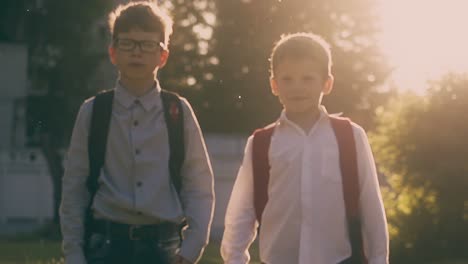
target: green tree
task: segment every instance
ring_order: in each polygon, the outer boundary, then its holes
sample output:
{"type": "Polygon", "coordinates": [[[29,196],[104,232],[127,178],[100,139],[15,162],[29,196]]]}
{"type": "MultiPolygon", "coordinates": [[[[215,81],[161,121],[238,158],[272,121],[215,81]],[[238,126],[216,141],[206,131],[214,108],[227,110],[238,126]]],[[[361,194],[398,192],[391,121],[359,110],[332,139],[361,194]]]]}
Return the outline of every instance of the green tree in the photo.
{"type": "Polygon", "coordinates": [[[209,116],[206,111],[207,107],[210,103],[207,99],[207,93],[214,84],[214,71],[217,66],[213,48],[215,41],[213,37],[213,30],[217,20],[216,15],[216,8],[214,0],[181,0],[179,1],[161,1],[161,6],[169,10],[174,20],[173,31],[169,47],[170,51],[170,56],[167,64],[160,72],[160,79],[164,88],[170,90],[176,91],[183,96],[188,98],[203,125],[209,116]]]}
{"type": "Polygon", "coordinates": [[[390,227],[393,256],[398,263],[404,259],[411,261],[426,261],[430,259],[457,257],[467,257],[468,239],[468,191],[468,167],[466,160],[468,153],[468,141],[464,139],[468,133],[468,123],[462,121],[464,115],[468,110],[468,75],[449,74],[440,80],[431,82],[427,96],[405,95],[393,100],[388,106],[377,111],[377,127],[371,138],[379,170],[386,177],[388,185],[382,189],[390,227]]]}
{"type": "Polygon", "coordinates": [[[369,115],[375,103],[375,88],[384,80],[388,70],[377,47],[376,40],[377,27],[372,0],[329,1],[317,0],[293,0],[271,1],[261,0],[225,1],[219,0],[217,4],[218,23],[215,32],[215,53],[220,62],[215,77],[217,85],[210,87],[211,114],[209,128],[222,131],[250,131],[254,128],[272,121],[277,116],[279,108],[278,102],[271,94],[269,90],[268,58],[274,42],[278,40],[281,34],[303,31],[311,31],[321,35],[332,44],[332,52],[334,57],[335,91],[324,101],[331,111],[343,112],[366,123],[370,120],[369,115]]]}

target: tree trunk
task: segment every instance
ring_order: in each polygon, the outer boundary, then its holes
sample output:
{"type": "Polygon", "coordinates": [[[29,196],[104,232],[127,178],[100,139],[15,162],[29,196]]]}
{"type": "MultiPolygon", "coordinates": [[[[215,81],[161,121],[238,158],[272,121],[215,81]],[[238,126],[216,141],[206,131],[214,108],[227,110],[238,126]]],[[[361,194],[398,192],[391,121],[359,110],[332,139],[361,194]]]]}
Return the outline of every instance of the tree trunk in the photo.
{"type": "Polygon", "coordinates": [[[62,180],[64,169],[62,163],[62,157],[59,152],[59,150],[51,141],[51,134],[46,133],[41,136],[41,149],[45,158],[47,162],[48,169],[50,174],[53,186],[53,206],[54,210],[53,221],[54,224],[59,224],[59,208],[61,200],[62,180]]]}

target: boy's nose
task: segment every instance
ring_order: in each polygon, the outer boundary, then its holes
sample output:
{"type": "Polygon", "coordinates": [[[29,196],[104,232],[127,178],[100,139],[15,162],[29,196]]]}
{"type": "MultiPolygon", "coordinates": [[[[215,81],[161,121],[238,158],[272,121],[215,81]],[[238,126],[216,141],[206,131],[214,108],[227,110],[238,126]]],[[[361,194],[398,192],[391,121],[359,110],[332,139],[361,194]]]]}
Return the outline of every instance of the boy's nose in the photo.
{"type": "Polygon", "coordinates": [[[135,46],[132,51],[132,53],[136,54],[135,53],[139,54],[142,53],[142,50],[140,45],[135,45],[135,46]]]}
{"type": "Polygon", "coordinates": [[[289,90],[292,92],[296,93],[304,91],[304,89],[303,84],[302,86],[299,82],[295,82],[295,83],[291,85],[289,90]]]}

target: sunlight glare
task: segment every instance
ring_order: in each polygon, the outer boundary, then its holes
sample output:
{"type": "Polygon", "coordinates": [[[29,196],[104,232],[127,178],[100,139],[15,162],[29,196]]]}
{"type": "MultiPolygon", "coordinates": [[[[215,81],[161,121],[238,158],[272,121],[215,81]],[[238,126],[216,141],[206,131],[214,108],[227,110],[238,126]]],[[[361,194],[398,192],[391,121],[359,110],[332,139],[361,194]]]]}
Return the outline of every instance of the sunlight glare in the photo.
{"type": "Polygon", "coordinates": [[[424,91],[426,80],[436,79],[448,71],[463,72],[468,72],[468,35],[465,28],[468,23],[468,0],[377,0],[381,26],[380,44],[391,65],[395,67],[393,78],[398,88],[405,90],[424,91]]]}

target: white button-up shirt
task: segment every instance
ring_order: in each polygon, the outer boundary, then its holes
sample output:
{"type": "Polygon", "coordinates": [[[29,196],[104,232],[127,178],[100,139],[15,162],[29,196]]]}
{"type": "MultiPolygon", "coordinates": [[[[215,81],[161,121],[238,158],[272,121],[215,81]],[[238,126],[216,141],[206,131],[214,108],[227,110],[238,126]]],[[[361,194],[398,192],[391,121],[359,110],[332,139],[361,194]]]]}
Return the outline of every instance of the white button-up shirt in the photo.
{"type": "MultiPolygon", "coordinates": [[[[182,188],[180,198],[171,182],[168,163],[169,153],[168,137],[159,85],[156,82],[156,87],[141,97],[133,97],[120,83],[116,86],[106,151],[105,162],[98,179],[99,187],[93,201],[92,208],[94,217],[129,224],[153,224],[163,221],[179,222],[184,218],[188,219],[189,228],[184,231],[184,240],[181,247],[180,254],[187,259],[193,261],[197,260],[208,241],[209,231],[213,213],[214,201],[213,175],[202,134],[195,116],[188,102],[182,98],[184,125],[185,159],[181,170],[182,188]]],[[[85,262],[83,252],[83,222],[85,209],[90,198],[85,183],[89,174],[88,137],[94,99],[83,102],[77,117],[70,144],[63,182],[63,194],[60,212],[65,258],[67,263],[80,264],[85,262]]]]}
{"type": "MultiPolygon", "coordinates": [[[[263,213],[259,237],[260,257],[262,262],[270,264],[298,263],[303,264],[335,264],[348,258],[352,254],[348,235],[337,141],[326,110],[322,106],[320,118],[308,133],[289,120],[283,112],[276,124],[269,151],[270,177],[268,188],[268,201],[263,213]]],[[[360,201],[364,250],[370,264],[388,264],[388,235],[386,218],[382,201],[373,157],[366,134],[362,128],[353,123],[353,131],[356,144],[360,190],[360,201]]],[[[255,238],[258,225],[256,218],[253,200],[254,196],[252,165],[252,135],[247,142],[244,158],[232,192],[225,219],[225,230],[221,248],[221,253],[226,264],[246,264],[250,258],[248,249],[255,238]]]]}

